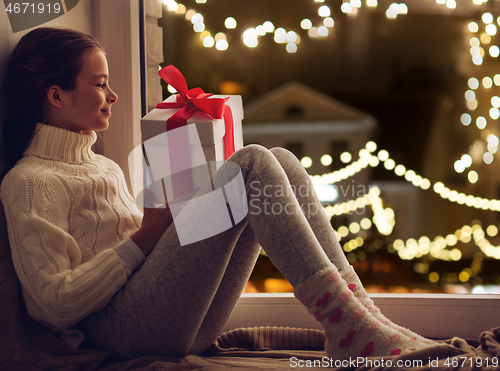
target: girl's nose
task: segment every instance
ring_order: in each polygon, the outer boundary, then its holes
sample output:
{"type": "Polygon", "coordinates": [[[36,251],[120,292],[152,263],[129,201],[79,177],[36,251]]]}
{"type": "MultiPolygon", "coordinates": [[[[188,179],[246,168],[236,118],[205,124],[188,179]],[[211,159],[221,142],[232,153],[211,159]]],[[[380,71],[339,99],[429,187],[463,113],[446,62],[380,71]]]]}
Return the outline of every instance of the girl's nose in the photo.
{"type": "Polygon", "coordinates": [[[108,102],[112,104],[116,102],[118,99],[118,98],[117,94],[112,91],[110,87],[109,89],[110,93],[108,97],[108,102]]]}

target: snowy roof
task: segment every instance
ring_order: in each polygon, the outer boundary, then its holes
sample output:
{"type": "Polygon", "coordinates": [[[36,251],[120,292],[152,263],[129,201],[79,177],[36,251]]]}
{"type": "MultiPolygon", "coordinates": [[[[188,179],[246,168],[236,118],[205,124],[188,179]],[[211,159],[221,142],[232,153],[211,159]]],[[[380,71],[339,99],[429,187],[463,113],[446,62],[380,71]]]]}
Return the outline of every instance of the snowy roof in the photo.
{"type": "Polygon", "coordinates": [[[297,82],[290,82],[272,91],[258,99],[244,106],[245,115],[244,124],[272,123],[327,122],[332,122],[361,121],[374,123],[374,118],[363,112],[322,93],[297,82]]]}

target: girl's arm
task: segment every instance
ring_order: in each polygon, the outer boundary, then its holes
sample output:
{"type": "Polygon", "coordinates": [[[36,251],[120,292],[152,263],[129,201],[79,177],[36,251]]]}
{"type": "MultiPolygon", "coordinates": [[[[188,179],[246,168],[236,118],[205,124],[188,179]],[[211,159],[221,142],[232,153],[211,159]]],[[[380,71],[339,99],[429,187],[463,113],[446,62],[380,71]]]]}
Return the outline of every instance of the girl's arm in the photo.
{"type": "Polygon", "coordinates": [[[5,210],[14,267],[22,286],[23,295],[29,314],[36,320],[54,330],[61,330],[73,325],[91,313],[104,307],[118,290],[126,283],[127,277],[122,261],[113,249],[106,249],[97,253],[85,263],[81,263],[82,259],[80,246],[68,232],[67,214],[70,206],[59,186],[53,183],[49,183],[41,176],[29,182],[21,175],[11,170],[2,182],[1,197],[5,210]],[[33,181],[37,188],[50,190],[52,197],[33,192],[33,181]]]}
{"type": "Polygon", "coordinates": [[[146,257],[154,248],[163,234],[172,223],[173,219],[170,209],[167,204],[167,208],[144,208],[144,214],[141,227],[131,238],[143,252],[146,257]]]}

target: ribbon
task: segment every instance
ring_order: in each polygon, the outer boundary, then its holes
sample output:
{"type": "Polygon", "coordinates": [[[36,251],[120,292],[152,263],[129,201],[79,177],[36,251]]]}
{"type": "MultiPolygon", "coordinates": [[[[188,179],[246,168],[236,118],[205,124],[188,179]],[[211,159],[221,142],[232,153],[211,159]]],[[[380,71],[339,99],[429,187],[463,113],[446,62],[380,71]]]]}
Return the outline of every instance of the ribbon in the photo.
{"type": "Polygon", "coordinates": [[[226,104],[227,98],[213,98],[207,99],[214,94],[205,92],[200,88],[188,89],[185,78],[175,66],[170,65],[163,68],[158,72],[162,79],[176,89],[178,93],[175,102],[161,102],[154,108],[163,109],[178,109],[178,111],[167,120],[166,126],[166,130],[172,130],[180,127],[186,125],[189,118],[193,115],[195,111],[201,111],[207,114],[213,119],[224,119],[225,125],[224,146],[224,161],[235,151],[234,142],[234,135],[233,118],[231,108],[226,104]]]}

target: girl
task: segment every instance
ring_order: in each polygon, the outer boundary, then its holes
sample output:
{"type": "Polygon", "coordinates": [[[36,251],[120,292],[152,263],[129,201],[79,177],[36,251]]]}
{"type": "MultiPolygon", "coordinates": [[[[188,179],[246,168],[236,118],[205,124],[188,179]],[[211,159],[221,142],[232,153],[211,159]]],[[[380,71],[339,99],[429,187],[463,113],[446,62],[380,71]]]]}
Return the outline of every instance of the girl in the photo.
{"type": "MultiPolygon", "coordinates": [[[[92,37],[73,30],[38,28],[23,36],[11,55],[3,91],[6,110],[3,132],[5,155],[9,170],[2,181],[0,194],[6,214],[13,260],[29,314],[66,342],[78,348],[84,338],[95,346],[126,358],[148,355],[182,356],[201,353],[209,347],[221,332],[249,277],[262,245],[271,259],[293,286],[295,295],[321,323],[325,331],[327,355],[335,360],[358,356],[395,355],[408,350],[429,346],[432,342],[394,324],[382,316],[365,292],[354,271],[346,260],[328,220],[323,212],[307,173],[291,153],[279,148],[268,150],[255,144],[235,152],[213,177],[215,184],[224,184],[236,163],[240,167],[250,208],[245,218],[233,228],[205,240],[181,247],[169,208],[145,209],[143,216],[128,191],[123,173],[116,163],[90,150],[96,139],[96,131],[106,130],[117,95],[110,89],[108,67],[103,50],[92,37]],[[281,206],[263,210],[265,204],[281,206]],[[293,193],[292,186],[301,192],[293,193]]],[[[179,214],[179,218],[196,215],[196,207],[190,201],[179,214]]],[[[208,215],[197,215],[201,224],[208,215]]]]}

